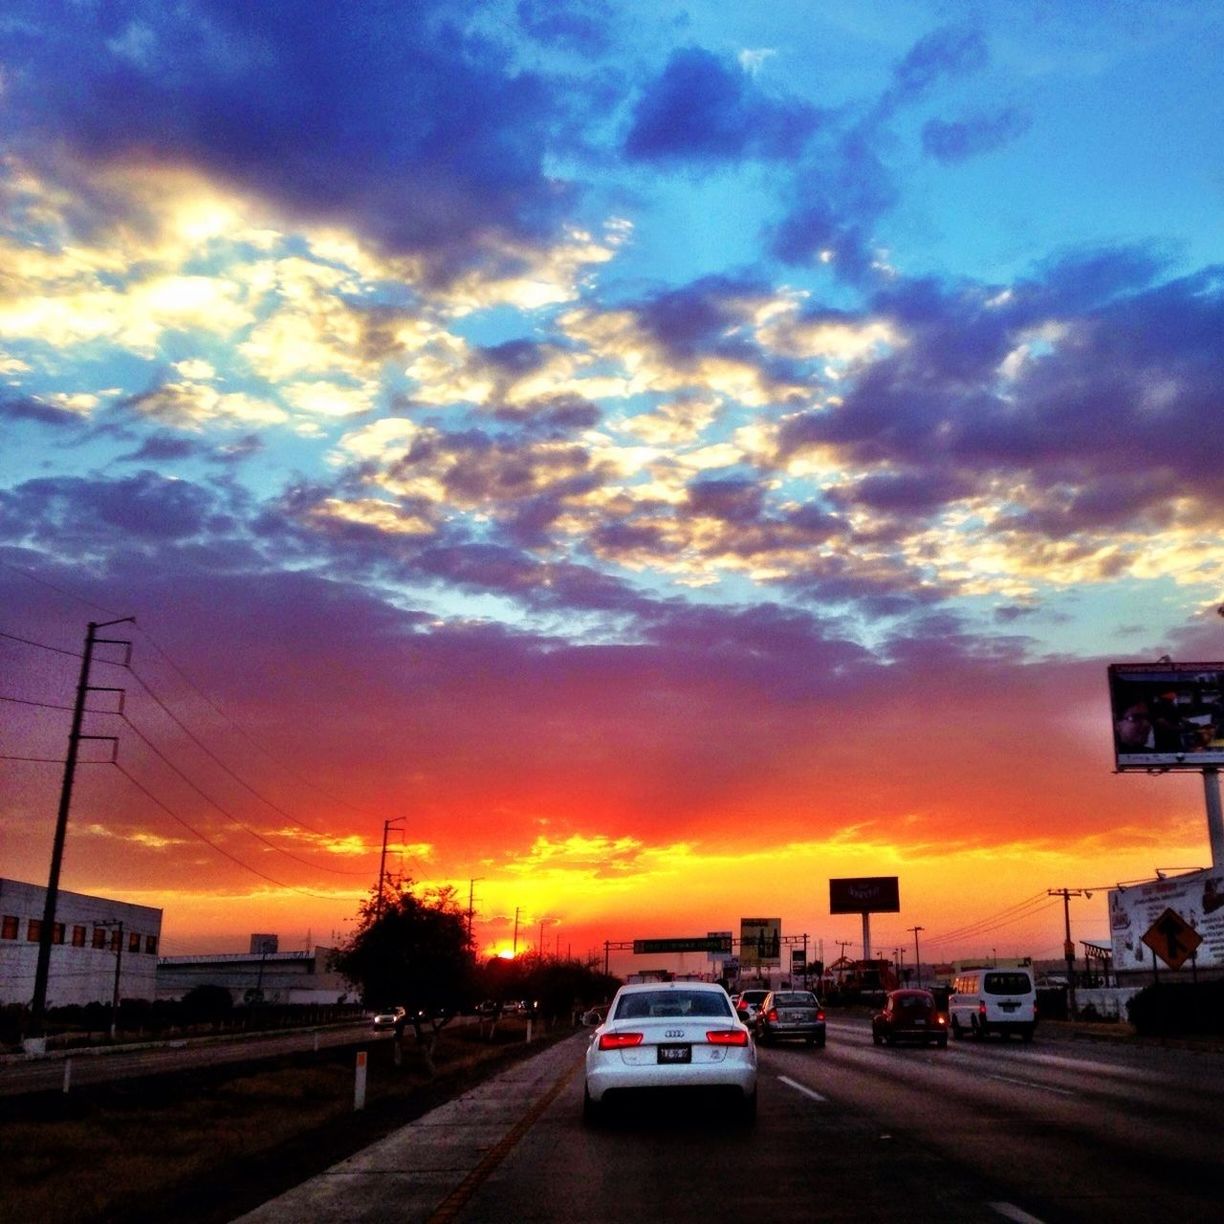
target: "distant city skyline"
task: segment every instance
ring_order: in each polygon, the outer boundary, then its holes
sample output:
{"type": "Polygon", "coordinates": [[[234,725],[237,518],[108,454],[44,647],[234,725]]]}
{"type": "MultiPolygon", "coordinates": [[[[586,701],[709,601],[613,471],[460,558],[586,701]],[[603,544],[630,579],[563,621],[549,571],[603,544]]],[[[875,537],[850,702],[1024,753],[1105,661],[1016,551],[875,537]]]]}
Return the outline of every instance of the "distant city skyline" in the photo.
{"type": "Polygon", "coordinates": [[[88,714],[82,746],[61,886],[164,910],[164,953],[242,951],[251,932],[278,932],[283,948],[347,930],[385,862],[392,877],[452,890],[482,954],[542,942],[584,956],[607,940],[703,935],[763,914],[814,940],[859,942],[858,918],[828,913],[829,878],[897,875],[902,909],[872,923],[876,949],[908,946],[920,926],[924,959],[1062,954],[1064,888],[1094,892],[1071,902],[1073,938],[1108,941],[1107,887],[1212,862],[1199,774],[1115,774],[1108,663],[1224,660],[1224,284],[1223,5],[856,3],[515,0],[469,5],[248,5],[212,0],[60,6],[14,0],[0,23],[0,250],[0,835],[6,876],[45,885],[85,623],[135,617],[97,657],[88,714]]]}

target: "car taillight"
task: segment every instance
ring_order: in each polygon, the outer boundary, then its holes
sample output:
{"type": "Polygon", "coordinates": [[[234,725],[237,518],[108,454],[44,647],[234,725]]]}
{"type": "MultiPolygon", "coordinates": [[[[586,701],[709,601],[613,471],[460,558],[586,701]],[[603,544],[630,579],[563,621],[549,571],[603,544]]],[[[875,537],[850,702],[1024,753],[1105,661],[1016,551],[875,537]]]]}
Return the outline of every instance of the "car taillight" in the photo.
{"type": "Polygon", "coordinates": [[[749,1038],[747,1031],[743,1029],[734,1029],[730,1030],[714,1030],[706,1032],[706,1039],[709,1044],[733,1046],[747,1046],[749,1038]]]}
{"type": "Polygon", "coordinates": [[[946,1025],[948,1021],[946,1016],[942,1014],[938,1014],[936,1017],[936,1023],[939,1025],[946,1025]]]}
{"type": "Polygon", "coordinates": [[[641,1045],[645,1036],[639,1032],[612,1032],[602,1034],[598,1041],[598,1049],[603,1050],[610,1050],[626,1048],[641,1045]]]}
{"type": "Polygon", "coordinates": [[[978,1013],[982,1016],[986,1016],[987,1012],[987,1006],[984,1001],[979,1004],[978,1013]]]}
{"type": "Polygon", "coordinates": [[[817,1013],[816,1019],[821,1022],[824,1022],[826,1018],[824,1010],[818,1010],[817,1013]]]}
{"type": "Polygon", "coordinates": [[[778,1013],[776,1008],[771,1008],[766,1017],[767,1020],[771,1022],[778,1022],[778,1013]]]}

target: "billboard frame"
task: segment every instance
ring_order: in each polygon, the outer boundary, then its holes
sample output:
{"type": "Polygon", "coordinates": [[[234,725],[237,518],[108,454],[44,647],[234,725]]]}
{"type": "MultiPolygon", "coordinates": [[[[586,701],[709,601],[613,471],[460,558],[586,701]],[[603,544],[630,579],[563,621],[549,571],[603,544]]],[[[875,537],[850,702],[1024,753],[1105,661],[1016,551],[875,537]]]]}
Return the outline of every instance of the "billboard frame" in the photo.
{"type": "Polygon", "coordinates": [[[1107,672],[1115,772],[1206,771],[1224,767],[1224,661],[1177,663],[1167,659],[1151,663],[1113,663],[1107,672]]]}

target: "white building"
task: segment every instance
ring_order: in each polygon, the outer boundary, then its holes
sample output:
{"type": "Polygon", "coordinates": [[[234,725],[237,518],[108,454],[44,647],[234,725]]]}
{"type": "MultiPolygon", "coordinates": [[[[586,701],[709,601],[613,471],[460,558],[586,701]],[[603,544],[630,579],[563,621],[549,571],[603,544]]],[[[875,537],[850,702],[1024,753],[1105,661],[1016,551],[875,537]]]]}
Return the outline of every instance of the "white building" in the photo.
{"type": "Polygon", "coordinates": [[[234,1002],[241,1004],[257,997],[267,1004],[331,1004],[354,1001],[356,994],[353,987],[329,965],[335,949],[318,946],[309,951],[280,952],[268,950],[277,946],[274,936],[252,936],[251,952],[162,957],[157,964],[157,998],[167,1000],[180,999],[195,987],[203,985],[221,986],[228,989],[234,1002]]]}
{"type": "MultiPolygon", "coordinates": [[[[48,1007],[99,1002],[109,1004],[115,996],[117,978],[119,999],[155,999],[158,954],[163,910],[59,889],[57,893],[46,1001],[48,1007]]],[[[0,877],[0,1004],[31,1004],[33,995],[47,888],[0,877]]]]}

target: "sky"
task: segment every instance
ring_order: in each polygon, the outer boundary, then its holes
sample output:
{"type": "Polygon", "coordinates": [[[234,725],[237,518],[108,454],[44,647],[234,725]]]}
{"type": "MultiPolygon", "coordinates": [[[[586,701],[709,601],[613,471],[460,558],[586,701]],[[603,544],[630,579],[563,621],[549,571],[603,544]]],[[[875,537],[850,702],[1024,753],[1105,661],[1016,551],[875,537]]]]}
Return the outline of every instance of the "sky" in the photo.
{"type": "Polygon", "coordinates": [[[897,875],[902,911],[873,918],[873,949],[909,948],[920,927],[922,959],[1062,954],[1065,888],[1074,940],[1107,941],[1106,887],[1210,861],[1201,775],[1114,773],[1107,663],[1224,658],[1224,145],[1224,4],[1103,2],[518,0],[479,4],[8,1],[0,27],[0,875],[45,883],[87,623],[99,624],[85,734],[76,774],[60,886],[162,908],[164,954],[245,950],[250,932],[277,932],[282,951],[346,938],[384,857],[392,877],[454,890],[480,949],[602,955],[605,941],[700,935],[768,915],[826,959],[862,952],[859,918],[829,915],[829,878],[897,875]]]}

